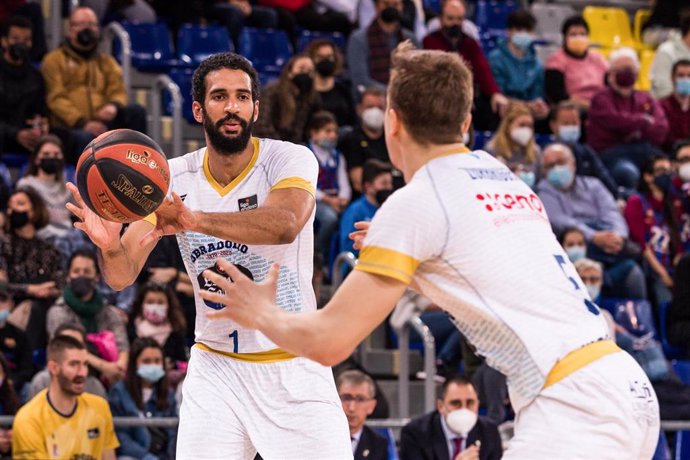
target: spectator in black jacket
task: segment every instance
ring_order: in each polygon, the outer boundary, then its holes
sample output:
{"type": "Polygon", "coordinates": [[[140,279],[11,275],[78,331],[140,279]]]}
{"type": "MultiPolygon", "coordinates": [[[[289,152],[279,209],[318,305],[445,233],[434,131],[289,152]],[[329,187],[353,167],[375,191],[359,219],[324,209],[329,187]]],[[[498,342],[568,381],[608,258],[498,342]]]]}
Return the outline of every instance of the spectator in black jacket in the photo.
{"type": "Polygon", "coordinates": [[[676,267],[674,275],[673,294],[673,299],[668,309],[667,318],[668,337],[670,342],[674,345],[684,348],[688,357],[690,357],[690,254],[682,257],[676,267]]]}
{"type": "Polygon", "coordinates": [[[31,348],[28,343],[26,333],[7,321],[14,304],[13,300],[6,286],[3,282],[0,286],[0,351],[7,362],[7,377],[11,378],[15,385],[15,389],[19,392],[24,384],[30,380],[34,372],[31,348]]]}

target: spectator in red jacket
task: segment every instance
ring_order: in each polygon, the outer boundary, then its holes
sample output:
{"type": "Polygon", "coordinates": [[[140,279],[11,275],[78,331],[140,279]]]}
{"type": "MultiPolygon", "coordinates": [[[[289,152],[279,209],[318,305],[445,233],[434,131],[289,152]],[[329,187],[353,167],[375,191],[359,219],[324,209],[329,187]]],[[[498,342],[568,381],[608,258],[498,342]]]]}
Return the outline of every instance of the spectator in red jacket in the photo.
{"type": "Polygon", "coordinates": [[[676,62],[672,68],[672,79],[674,87],[674,92],[668,96],[659,101],[666,115],[669,126],[669,130],[664,145],[665,150],[670,151],[675,143],[682,139],[690,139],[690,60],[684,59],[676,62]]]}
{"type": "Polygon", "coordinates": [[[660,147],[666,138],[668,130],[668,123],[664,112],[659,104],[648,92],[635,90],[634,86],[640,67],[637,53],[630,48],[624,47],[612,52],[610,56],[610,67],[607,77],[608,87],[595,94],[592,100],[589,113],[587,132],[590,145],[601,154],[602,160],[620,186],[634,190],[641,169],[647,160],[655,154],[662,153],[660,147]]]}
{"type": "Polygon", "coordinates": [[[347,36],[352,29],[353,25],[345,14],[326,8],[321,5],[317,6],[317,2],[310,0],[259,0],[258,4],[262,6],[274,7],[278,14],[279,27],[285,30],[295,38],[298,26],[306,30],[332,32],[339,32],[347,36]]]}

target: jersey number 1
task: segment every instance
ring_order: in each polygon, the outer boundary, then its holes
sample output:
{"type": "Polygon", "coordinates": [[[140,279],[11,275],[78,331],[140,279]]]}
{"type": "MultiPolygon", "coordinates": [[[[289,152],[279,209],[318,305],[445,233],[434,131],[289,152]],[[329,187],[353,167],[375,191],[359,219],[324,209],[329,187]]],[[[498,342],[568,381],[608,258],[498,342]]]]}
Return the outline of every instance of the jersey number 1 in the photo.
{"type": "Polygon", "coordinates": [[[233,353],[238,353],[239,346],[238,345],[238,331],[236,330],[229,334],[229,338],[231,338],[233,342],[233,353]]]}
{"type": "MultiPolygon", "coordinates": [[[[572,284],[575,290],[581,290],[581,289],[576,279],[571,276],[569,276],[565,270],[565,266],[566,262],[565,258],[561,255],[554,255],[557,262],[563,273],[572,284]]],[[[584,299],[585,306],[587,307],[588,311],[595,315],[599,315],[600,311],[598,307],[595,303],[588,299],[584,299]]]]}

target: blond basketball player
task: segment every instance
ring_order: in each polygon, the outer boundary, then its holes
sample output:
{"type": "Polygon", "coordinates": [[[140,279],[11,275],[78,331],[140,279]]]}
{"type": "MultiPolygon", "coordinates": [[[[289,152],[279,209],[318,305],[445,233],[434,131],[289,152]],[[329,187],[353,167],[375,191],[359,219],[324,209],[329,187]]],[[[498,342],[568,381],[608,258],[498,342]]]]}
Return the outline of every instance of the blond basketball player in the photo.
{"type": "Polygon", "coordinates": [[[78,204],[68,208],[83,221],[75,225],[86,232],[100,249],[103,275],[112,287],[118,290],[132,283],[161,235],[177,234],[180,250],[195,291],[197,311],[195,341],[184,386],[177,446],[177,459],[253,459],[258,450],[264,459],[352,459],[347,425],[329,368],[281,350],[260,331],[243,327],[231,318],[212,322],[205,315],[224,306],[202,298],[199,292],[218,292],[219,286],[201,274],[206,270],[225,274],[217,260],[225,261],[255,280],[264,280],[272,263],[279,264],[277,304],[292,315],[317,309],[312,284],[314,196],[318,167],[315,157],[307,148],[284,142],[251,137],[252,126],[258,116],[258,77],[248,60],[236,54],[226,53],[210,57],[200,65],[193,78],[194,118],[204,125],[207,147],[169,161],[174,201],[165,203],[151,218],[131,224],[120,239],[121,225],[102,220],[85,206],[74,186],[69,186],[78,204]]]}
{"type": "Polygon", "coordinates": [[[507,376],[510,396],[516,415],[515,434],[504,459],[650,459],[659,435],[658,405],[651,384],[639,366],[609,339],[603,318],[553,234],[540,199],[504,165],[483,151],[470,152],[461,144],[462,134],[469,129],[473,79],[468,69],[454,53],[412,50],[408,43],[394,53],[385,123],[386,141],[393,164],[404,173],[407,185],[391,196],[377,212],[364,239],[359,263],[324,310],[293,316],[274,304],[277,271],[273,269],[264,283],[254,284],[231,265],[219,262],[235,282],[209,274],[225,293],[203,293],[205,299],[228,306],[210,315],[220,321],[230,318],[248,328],[255,328],[287,351],[328,365],[339,362],[385,318],[407,288],[412,286],[454,316],[457,326],[489,364],[507,376]]]}

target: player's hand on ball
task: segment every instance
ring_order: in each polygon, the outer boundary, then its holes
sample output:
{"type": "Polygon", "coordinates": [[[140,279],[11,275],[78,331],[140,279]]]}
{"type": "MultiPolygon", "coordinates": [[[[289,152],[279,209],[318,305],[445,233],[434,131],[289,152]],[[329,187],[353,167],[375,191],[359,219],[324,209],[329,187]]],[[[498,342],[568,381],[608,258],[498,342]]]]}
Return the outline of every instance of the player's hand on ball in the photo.
{"type": "Polygon", "coordinates": [[[257,283],[251,280],[232,264],[220,258],[216,265],[230,277],[227,278],[209,270],[203,271],[203,276],[217,285],[225,293],[218,293],[207,291],[201,291],[202,298],[209,301],[226,305],[226,308],[208,313],[207,317],[211,319],[231,319],[246,328],[257,329],[259,324],[257,320],[262,314],[278,308],[275,304],[279,268],[279,264],[272,264],[263,282],[257,283]]]}
{"type": "Polygon", "coordinates": [[[361,250],[362,248],[363,241],[367,234],[368,230],[370,226],[370,222],[366,221],[359,221],[354,224],[357,231],[352,232],[348,235],[350,239],[354,241],[353,247],[357,250],[361,250]]]}
{"type": "Polygon", "coordinates": [[[74,227],[85,232],[94,244],[102,250],[106,251],[118,247],[120,243],[119,241],[122,224],[105,220],[100,217],[88,208],[75,185],[71,183],[67,183],[67,187],[74,198],[74,203],[67,203],[66,208],[81,221],[74,223],[74,227]]]}
{"type": "Polygon", "coordinates": [[[157,221],[155,228],[143,237],[141,241],[141,246],[145,246],[159,239],[164,236],[176,234],[183,231],[194,230],[197,222],[193,212],[188,208],[177,194],[173,192],[172,196],[172,200],[165,199],[161,205],[156,209],[155,213],[157,221]]]}

